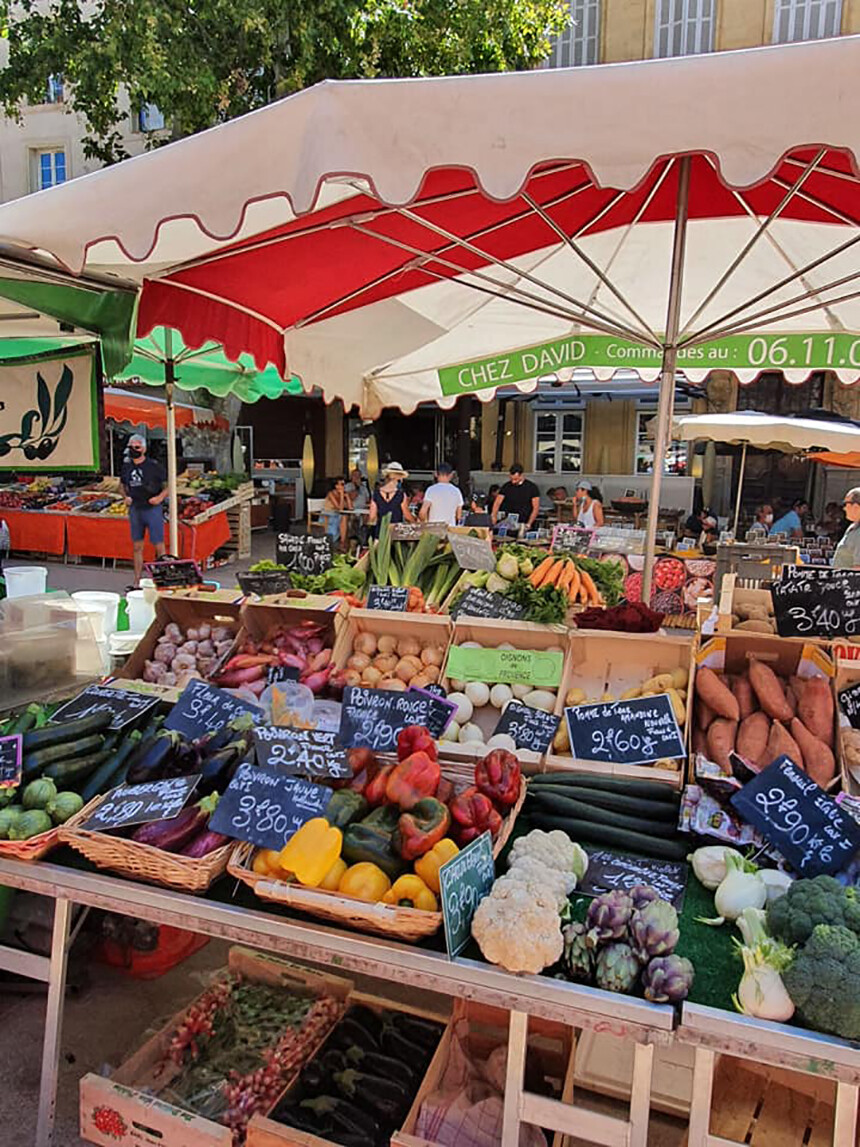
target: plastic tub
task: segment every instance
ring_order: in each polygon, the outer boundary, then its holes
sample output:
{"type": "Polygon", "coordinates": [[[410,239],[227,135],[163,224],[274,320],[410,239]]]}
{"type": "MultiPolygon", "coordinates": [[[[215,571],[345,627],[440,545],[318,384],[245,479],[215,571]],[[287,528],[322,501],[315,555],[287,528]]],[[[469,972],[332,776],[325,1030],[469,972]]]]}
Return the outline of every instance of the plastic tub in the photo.
{"type": "Polygon", "coordinates": [[[147,598],[145,589],[130,590],[126,597],[129,632],[143,634],[149,627],[155,615],[154,605],[147,598]]]}
{"type": "Polygon", "coordinates": [[[311,727],[314,702],[314,695],[308,687],[293,681],[283,681],[268,686],[261,695],[260,703],[271,716],[272,725],[304,727],[311,727]]]}
{"type": "Polygon", "coordinates": [[[7,596],[11,598],[34,596],[44,594],[46,590],[47,577],[48,571],[46,567],[36,566],[6,566],[3,571],[3,576],[5,580],[7,596]]]}
{"type": "Polygon", "coordinates": [[[100,604],[79,602],[80,619],[81,623],[78,628],[79,635],[88,636],[87,627],[91,626],[96,642],[101,643],[105,641],[104,623],[105,619],[105,612],[100,604]]]}
{"type": "Polygon", "coordinates": [[[118,629],[118,609],[121,595],[110,592],[88,591],[72,592],[72,598],[88,610],[90,606],[101,608],[104,615],[103,622],[103,631],[106,639],[118,629]]]}

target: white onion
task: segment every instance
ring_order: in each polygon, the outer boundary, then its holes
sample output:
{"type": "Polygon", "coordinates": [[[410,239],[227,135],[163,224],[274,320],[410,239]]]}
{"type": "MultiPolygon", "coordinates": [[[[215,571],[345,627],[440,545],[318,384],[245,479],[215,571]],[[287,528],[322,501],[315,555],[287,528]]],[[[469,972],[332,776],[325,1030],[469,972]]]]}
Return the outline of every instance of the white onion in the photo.
{"type": "Polygon", "coordinates": [[[442,741],[452,742],[456,743],[459,739],[460,730],[460,726],[457,721],[452,719],[447,727],[439,739],[442,741]]]}
{"type": "Polygon", "coordinates": [[[457,691],[448,694],[447,700],[457,706],[454,715],[454,720],[461,726],[465,725],[471,720],[473,713],[473,706],[471,701],[465,693],[457,691]]]}
{"type": "Polygon", "coordinates": [[[490,700],[490,688],[485,682],[469,682],[466,686],[465,693],[475,709],[481,708],[487,705],[490,700]]]}
{"type": "Polygon", "coordinates": [[[468,723],[461,728],[459,737],[460,743],[483,743],[484,737],[483,731],[476,724],[468,723]]]}
{"type": "Polygon", "coordinates": [[[516,752],[516,743],[513,737],[505,733],[499,733],[492,736],[486,743],[487,749],[504,749],[512,752],[516,752]]]}
{"type": "Polygon", "coordinates": [[[498,683],[490,690],[489,699],[491,705],[498,709],[503,710],[505,706],[511,699],[513,694],[510,686],[504,683],[498,683]]]}

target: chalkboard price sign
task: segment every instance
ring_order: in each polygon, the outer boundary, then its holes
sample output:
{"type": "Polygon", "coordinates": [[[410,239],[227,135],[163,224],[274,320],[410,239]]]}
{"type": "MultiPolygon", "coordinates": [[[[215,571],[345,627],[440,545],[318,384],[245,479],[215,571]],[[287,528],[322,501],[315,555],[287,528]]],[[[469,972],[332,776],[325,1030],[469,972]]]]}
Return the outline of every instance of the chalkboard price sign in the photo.
{"type": "Polygon", "coordinates": [[[451,613],[453,617],[470,616],[481,618],[506,619],[514,620],[522,618],[526,608],[501,595],[476,587],[471,587],[460,597],[451,613]]]}
{"type": "Polygon", "coordinates": [[[118,730],[133,722],[157,703],[158,697],[135,691],[97,685],[92,685],[57,710],[52,717],[52,721],[61,723],[74,720],[100,712],[106,711],[112,713],[111,730],[118,730]]]}
{"type": "Polygon", "coordinates": [[[584,895],[595,896],[617,889],[628,891],[637,884],[653,885],[662,898],[670,902],[677,910],[681,909],[685,893],[689,868],[685,862],[656,860],[619,854],[601,849],[589,852],[588,870],[575,891],[584,895]]]}
{"type": "Polygon", "coordinates": [[[372,585],[369,589],[366,604],[366,609],[386,610],[400,612],[405,612],[408,604],[409,587],[400,587],[372,585]]]}
{"type": "Polygon", "coordinates": [[[512,700],[507,705],[492,735],[505,733],[513,737],[518,749],[542,753],[548,750],[557,731],[560,717],[525,705],[517,700],[512,700]]]}
{"type": "Polygon", "coordinates": [[[170,589],[185,588],[200,585],[204,579],[199,567],[195,561],[188,559],[164,559],[147,564],[146,569],[158,589],[170,589]]]}
{"type": "Polygon", "coordinates": [[[648,764],[656,760],[680,758],[685,755],[684,743],[668,695],[583,705],[565,709],[573,757],[632,765],[648,764]]]}
{"type": "Polygon", "coordinates": [[[285,775],[282,771],[267,767],[253,766],[247,763],[240,765],[210,819],[209,825],[212,830],[242,841],[246,841],[263,848],[279,850],[306,821],[324,815],[332,795],[331,789],[299,778],[285,775]]]}
{"type": "Polygon", "coordinates": [[[258,717],[262,715],[262,709],[209,684],[201,680],[191,680],[185,688],[165,721],[165,728],[179,731],[189,739],[197,738],[208,732],[217,732],[241,713],[250,713],[258,717]]]}
{"type": "Polygon", "coordinates": [[[20,782],[22,765],[22,746],[23,740],[20,734],[0,737],[0,789],[12,787],[16,787],[20,782]]]}
{"type": "Polygon", "coordinates": [[[440,736],[450,721],[452,710],[451,705],[421,690],[399,692],[359,687],[346,687],[343,696],[340,731],[337,739],[344,747],[366,747],[378,752],[395,750],[399,732],[408,725],[421,725],[426,727],[434,737],[440,736]]]}
{"type": "Polygon", "coordinates": [[[297,535],[281,532],[276,535],[276,562],[290,571],[306,575],[317,575],[325,572],[331,567],[333,559],[332,539],[327,536],[313,536],[297,535]]]}
{"type": "Polygon", "coordinates": [[[275,666],[269,666],[267,670],[267,684],[273,684],[286,681],[298,681],[300,676],[299,671],[296,667],[287,665],[277,665],[275,666]]]}
{"type": "Polygon", "coordinates": [[[842,690],[838,696],[839,703],[841,710],[849,720],[852,728],[856,729],[860,729],[860,683],[842,690]]]}
{"type": "Polygon", "coordinates": [[[287,727],[262,726],[255,730],[256,758],[259,765],[280,771],[286,775],[296,775],[342,779],[350,778],[352,774],[345,751],[336,744],[337,734],[333,731],[287,727]]]}
{"type": "Polygon", "coordinates": [[[801,571],[794,567],[783,567],[783,577],[771,586],[777,630],[780,636],[831,639],[839,637],[852,637],[860,634],[860,571],[849,569],[833,569],[818,567],[804,567],[801,571]]]}
{"type": "Polygon", "coordinates": [[[860,824],[841,811],[837,802],[784,754],[762,771],[731,798],[731,803],[743,820],[755,827],[803,877],[836,873],[845,868],[860,847],[860,824]]]}
{"type": "Polygon", "coordinates": [[[449,957],[454,958],[462,951],[470,939],[472,921],[478,905],[490,893],[495,877],[495,870],[490,832],[486,832],[477,838],[439,869],[440,889],[446,944],[449,957]]]}
{"type": "Polygon", "coordinates": [[[198,775],[194,775],[132,785],[122,785],[109,794],[81,827],[89,831],[109,831],[128,826],[147,823],[158,820],[175,818],[182,811],[200,779],[198,775]]]}
{"type": "Polygon", "coordinates": [[[552,535],[551,548],[553,553],[571,555],[576,554],[583,555],[587,553],[595,531],[577,527],[573,525],[560,524],[555,527],[552,535]]]}
{"type": "Polygon", "coordinates": [[[451,528],[448,535],[454,557],[461,568],[468,570],[479,570],[494,571],[496,564],[489,533],[484,530],[485,536],[470,536],[456,528],[451,528]]]}

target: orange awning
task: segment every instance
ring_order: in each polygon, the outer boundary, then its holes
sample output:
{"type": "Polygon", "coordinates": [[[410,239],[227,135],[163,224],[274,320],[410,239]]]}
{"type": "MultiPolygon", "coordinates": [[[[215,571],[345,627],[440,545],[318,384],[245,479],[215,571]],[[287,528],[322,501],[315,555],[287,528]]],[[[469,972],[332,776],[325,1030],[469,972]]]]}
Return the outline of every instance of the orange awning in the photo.
{"type": "MultiPolygon", "coordinates": [[[[152,429],[158,428],[166,429],[166,403],[163,399],[133,395],[129,393],[106,387],[105,394],[105,418],[118,422],[125,422],[135,426],[142,424],[152,429]]],[[[224,430],[230,429],[228,420],[206,408],[178,402],[174,404],[177,430],[192,425],[201,426],[208,425],[224,430]]]]}
{"type": "Polygon", "coordinates": [[[837,453],[824,451],[807,455],[808,459],[819,463],[850,468],[856,468],[860,469],[860,452],[837,453]]]}

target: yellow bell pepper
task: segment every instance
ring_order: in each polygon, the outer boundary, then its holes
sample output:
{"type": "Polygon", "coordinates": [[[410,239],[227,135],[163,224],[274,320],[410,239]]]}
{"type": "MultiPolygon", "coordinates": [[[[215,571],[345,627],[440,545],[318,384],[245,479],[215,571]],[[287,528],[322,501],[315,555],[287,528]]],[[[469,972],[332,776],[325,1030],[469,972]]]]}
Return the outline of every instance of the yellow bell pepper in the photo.
{"type": "Polygon", "coordinates": [[[382,869],[370,862],[359,862],[346,869],[342,876],[337,890],[346,896],[350,896],[367,902],[374,903],[381,901],[391,887],[391,881],[382,869]]]}
{"type": "Polygon", "coordinates": [[[324,817],[315,817],[301,826],[280,852],[279,861],[281,868],[293,874],[303,886],[318,887],[322,882],[341,853],[342,833],[338,828],[331,826],[324,817]]]}
{"type": "Polygon", "coordinates": [[[348,867],[346,863],[342,858],[338,858],[324,878],[319,887],[326,890],[337,891],[341,880],[348,867]]]}
{"type": "Polygon", "coordinates": [[[384,896],[383,901],[389,904],[429,911],[437,911],[437,905],[436,896],[419,876],[414,874],[407,874],[400,877],[384,896]]]}
{"type": "Polygon", "coordinates": [[[256,853],[252,864],[252,868],[255,873],[262,876],[282,875],[279,860],[280,854],[278,850],[264,849],[259,849],[256,853]]]}
{"type": "Polygon", "coordinates": [[[414,866],[415,872],[435,894],[439,894],[440,890],[439,870],[442,865],[458,854],[459,850],[454,841],[449,838],[444,838],[436,843],[429,851],[415,861],[414,866]]]}

